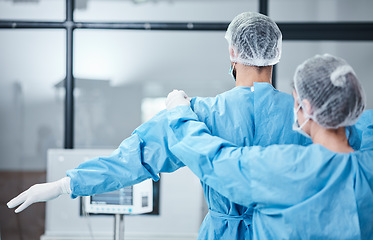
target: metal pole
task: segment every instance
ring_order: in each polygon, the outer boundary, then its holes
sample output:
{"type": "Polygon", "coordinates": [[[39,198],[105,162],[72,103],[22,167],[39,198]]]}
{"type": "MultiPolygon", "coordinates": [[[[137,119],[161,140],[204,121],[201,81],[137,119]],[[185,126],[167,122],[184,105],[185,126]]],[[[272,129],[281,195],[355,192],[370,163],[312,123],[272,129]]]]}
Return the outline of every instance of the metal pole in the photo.
{"type": "Polygon", "coordinates": [[[81,29],[97,29],[130,30],[152,30],[185,31],[225,31],[230,23],[222,22],[217,22],[213,23],[205,22],[177,22],[179,23],[173,22],[111,22],[113,23],[107,22],[108,23],[102,22],[75,22],[75,27],[81,29]]]}
{"type": "MultiPolygon", "coordinates": [[[[268,16],[268,0],[259,0],[259,13],[263,14],[268,16]]],[[[277,70],[277,65],[275,65],[273,66],[272,79],[272,84],[275,89],[276,87],[277,77],[277,73],[276,68],[277,70]]]]}
{"type": "Polygon", "coordinates": [[[66,19],[65,23],[66,33],[66,72],[65,87],[66,91],[65,102],[65,136],[64,147],[67,149],[72,149],[74,146],[74,99],[73,92],[74,88],[73,67],[73,32],[74,28],[73,17],[73,12],[74,8],[73,4],[73,0],[66,0],[66,19]]]}
{"type": "Polygon", "coordinates": [[[0,20],[0,29],[4,28],[5,29],[54,29],[65,28],[64,23],[65,22],[47,22],[27,21],[14,21],[4,20],[0,20]]]}
{"type": "MultiPolygon", "coordinates": [[[[106,22],[71,22],[44,22],[22,21],[8,21],[0,20],[0,29],[66,29],[68,25],[73,29],[96,29],[119,30],[141,30],[168,31],[226,31],[227,27],[229,23],[185,22],[181,23],[165,22],[116,22],[112,23],[106,22]]],[[[277,23],[283,34],[283,40],[305,40],[312,41],[316,40],[325,41],[373,41],[373,22],[310,22],[292,23],[280,22],[277,23]]]]}
{"type": "Polygon", "coordinates": [[[324,41],[328,40],[335,41],[373,41],[373,22],[333,22],[328,23],[308,22],[303,22],[301,23],[278,23],[279,28],[283,34],[283,39],[288,40],[307,40],[311,41],[316,40],[324,41]]]}
{"type": "Polygon", "coordinates": [[[115,214],[114,231],[114,240],[124,240],[124,214],[115,214]]]}
{"type": "Polygon", "coordinates": [[[259,0],[259,13],[266,15],[268,15],[268,0],[259,0]]]}

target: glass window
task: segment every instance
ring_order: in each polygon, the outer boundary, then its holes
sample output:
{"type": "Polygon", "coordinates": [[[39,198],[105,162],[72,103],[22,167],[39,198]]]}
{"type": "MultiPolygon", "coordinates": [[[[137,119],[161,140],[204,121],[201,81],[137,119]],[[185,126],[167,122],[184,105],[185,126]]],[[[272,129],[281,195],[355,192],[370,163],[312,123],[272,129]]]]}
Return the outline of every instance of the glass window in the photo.
{"type": "Polygon", "coordinates": [[[64,21],[66,13],[65,8],[65,0],[30,0],[26,1],[8,0],[0,1],[0,20],[23,20],[42,21],[64,21]]]}
{"type": "Polygon", "coordinates": [[[1,118],[0,125],[0,151],[2,156],[0,160],[0,170],[35,171],[45,171],[47,160],[47,148],[62,148],[63,140],[63,110],[64,96],[55,85],[65,77],[65,34],[63,30],[0,30],[0,37],[1,41],[0,48],[0,114],[1,118]]]}
{"type": "Polygon", "coordinates": [[[239,13],[246,11],[258,11],[258,0],[232,0],[228,1],[218,0],[194,0],[190,1],[180,0],[140,0],[124,1],[76,0],[75,20],[80,21],[153,21],[196,21],[229,22],[239,13]]]}
{"type": "Polygon", "coordinates": [[[372,63],[373,53],[373,42],[339,42],[331,41],[333,42],[325,41],[318,42],[306,41],[284,41],[283,46],[283,51],[281,60],[277,67],[277,76],[276,85],[279,90],[291,93],[292,89],[291,85],[296,67],[308,58],[312,57],[317,54],[329,53],[344,59],[352,66],[360,80],[366,93],[367,101],[367,107],[372,110],[373,106],[373,97],[370,93],[373,89],[373,83],[372,79],[373,73],[372,63]]]}
{"type": "Polygon", "coordinates": [[[130,135],[135,128],[141,124],[143,115],[149,114],[140,111],[144,98],[166,97],[168,93],[174,89],[182,89],[190,96],[214,96],[233,87],[235,83],[228,73],[230,65],[228,45],[224,37],[224,32],[194,32],[172,31],[128,31],[106,30],[76,30],[74,46],[74,72],[76,79],[76,84],[79,94],[75,94],[76,103],[75,114],[75,148],[102,147],[117,147],[122,140],[130,135]]]}
{"type": "Polygon", "coordinates": [[[314,21],[318,22],[323,21],[341,22],[348,21],[373,21],[373,16],[372,12],[373,6],[373,1],[369,0],[313,0],[312,1],[306,0],[269,0],[269,15],[274,20],[279,22],[290,21],[300,22],[305,21],[314,21]]]}

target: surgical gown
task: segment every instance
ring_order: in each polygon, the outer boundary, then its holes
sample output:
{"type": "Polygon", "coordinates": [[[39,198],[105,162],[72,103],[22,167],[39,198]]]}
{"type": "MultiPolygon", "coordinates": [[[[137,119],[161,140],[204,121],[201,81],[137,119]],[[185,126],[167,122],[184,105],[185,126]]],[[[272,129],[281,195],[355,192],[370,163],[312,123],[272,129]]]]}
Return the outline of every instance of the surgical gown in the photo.
{"type": "MultiPolygon", "coordinates": [[[[254,145],[267,146],[273,144],[310,144],[309,140],[292,131],[293,113],[293,99],[291,95],[277,91],[269,83],[254,83],[254,88],[244,87],[236,87],[231,90],[212,98],[192,98],[191,107],[198,117],[198,120],[204,122],[213,135],[219,136],[240,146],[250,146],[254,145]]],[[[88,195],[112,191],[138,183],[149,178],[158,181],[160,172],[172,172],[185,165],[169,151],[167,134],[169,134],[167,111],[162,111],[149,121],[137,128],[131,136],[123,141],[118,148],[109,157],[99,157],[83,163],[75,169],[67,171],[67,175],[71,178],[72,197],[88,195]]],[[[212,188],[202,182],[203,188],[209,211],[200,228],[199,239],[250,239],[252,235],[251,228],[252,208],[244,207],[234,203],[217,192],[212,188]]]]}
{"type": "Polygon", "coordinates": [[[357,131],[361,140],[361,149],[368,148],[372,146],[373,146],[373,136],[372,132],[373,126],[373,109],[371,109],[363,112],[362,116],[359,119],[355,126],[356,126],[357,131]]]}
{"type": "MultiPolygon", "coordinates": [[[[221,138],[212,135],[206,124],[198,121],[199,119],[189,107],[183,106],[170,110],[169,115],[170,130],[175,134],[169,134],[169,146],[172,153],[181,160],[205,183],[232,201],[253,210],[252,225],[253,239],[373,239],[373,144],[362,146],[360,150],[349,153],[335,153],[318,144],[312,144],[307,146],[293,145],[273,145],[265,148],[260,146],[246,147],[239,147],[221,138]]],[[[370,124],[366,122],[363,136],[368,138],[373,135],[372,118],[370,124]]]]}

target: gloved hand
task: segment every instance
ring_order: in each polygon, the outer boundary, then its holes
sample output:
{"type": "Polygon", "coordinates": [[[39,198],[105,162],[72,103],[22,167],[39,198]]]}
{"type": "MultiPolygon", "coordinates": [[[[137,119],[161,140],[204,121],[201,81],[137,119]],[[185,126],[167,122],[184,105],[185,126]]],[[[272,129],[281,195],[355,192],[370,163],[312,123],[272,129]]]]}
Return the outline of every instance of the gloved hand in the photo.
{"type": "Polygon", "coordinates": [[[167,110],[169,110],[175,108],[176,106],[187,105],[185,106],[190,106],[190,102],[191,98],[188,97],[184,91],[180,90],[174,90],[168,94],[166,101],[166,106],[167,110]]]}
{"type": "Polygon", "coordinates": [[[70,183],[70,177],[65,177],[55,182],[53,182],[40,184],[36,184],[32,186],[27,190],[23,192],[13,199],[7,203],[8,208],[13,208],[21,204],[14,212],[17,213],[22,211],[30,205],[37,202],[42,202],[50,200],[56,198],[62,194],[71,194],[70,183]]]}

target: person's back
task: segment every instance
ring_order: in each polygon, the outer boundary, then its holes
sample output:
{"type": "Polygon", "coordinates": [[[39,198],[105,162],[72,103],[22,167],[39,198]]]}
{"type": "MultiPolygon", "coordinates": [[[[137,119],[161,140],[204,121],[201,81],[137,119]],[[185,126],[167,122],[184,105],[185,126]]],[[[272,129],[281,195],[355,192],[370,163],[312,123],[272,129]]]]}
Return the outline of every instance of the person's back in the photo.
{"type": "MultiPolygon", "coordinates": [[[[239,146],[251,146],[255,145],[264,146],[275,144],[308,144],[312,142],[292,130],[293,106],[293,98],[288,94],[277,91],[268,83],[254,83],[253,88],[243,87],[237,87],[214,98],[196,98],[192,99],[191,104],[192,109],[198,116],[199,120],[205,122],[207,126],[213,135],[218,136],[234,143],[239,146]],[[284,124],[277,124],[280,122],[284,124]]],[[[253,209],[236,204],[220,194],[209,186],[201,182],[203,187],[206,201],[208,205],[209,211],[200,229],[199,235],[199,239],[250,239],[252,235],[252,213],[253,209]]],[[[230,168],[225,170],[229,172],[230,168]]]]}
{"type": "MultiPolygon", "coordinates": [[[[356,123],[365,106],[364,93],[351,67],[343,60],[327,55],[311,58],[298,68],[295,78],[294,106],[297,117],[293,128],[311,137],[314,143],[308,146],[292,145],[274,145],[264,148],[259,146],[247,147],[239,147],[223,139],[212,137],[206,125],[199,120],[189,107],[170,109],[169,117],[170,129],[174,134],[169,134],[170,150],[199,177],[207,184],[231,201],[253,209],[252,230],[254,239],[373,239],[372,221],[373,209],[373,145],[371,141],[373,134],[372,124],[363,123],[362,141],[358,142],[352,134],[358,134],[350,126],[356,123]],[[347,133],[345,128],[351,128],[347,133]],[[174,128],[175,123],[178,127],[174,128]]],[[[177,92],[173,97],[178,99],[177,92]]]]}
{"type": "MultiPolygon", "coordinates": [[[[373,168],[371,162],[373,158],[373,149],[357,151],[350,153],[335,153],[317,144],[313,144],[307,147],[293,146],[288,148],[281,146],[272,146],[265,150],[272,153],[260,155],[269,159],[260,163],[253,163],[253,159],[248,158],[247,161],[251,161],[251,167],[256,170],[255,175],[250,179],[254,182],[260,180],[260,184],[254,186],[245,192],[251,191],[251,201],[256,203],[253,216],[253,239],[372,239],[373,235],[372,223],[373,205],[373,168]],[[272,164],[275,160],[273,153],[280,159],[281,166],[272,164]],[[271,191],[263,193],[262,189],[270,187],[271,191]],[[290,156],[300,156],[295,162],[290,156]],[[290,159],[287,163],[284,159],[290,159]],[[262,192],[261,196],[257,194],[262,192]]],[[[255,154],[256,150],[250,153],[255,154]]]]}
{"type": "MultiPolygon", "coordinates": [[[[251,146],[255,145],[266,146],[273,144],[307,144],[307,140],[291,130],[291,124],[293,113],[292,105],[293,100],[290,95],[277,91],[271,86],[272,66],[280,61],[282,35],[276,24],[266,16],[255,13],[241,13],[229,25],[225,36],[228,42],[231,64],[230,72],[236,82],[235,88],[216,97],[207,99],[201,98],[192,99],[191,104],[192,109],[198,116],[199,120],[205,122],[212,134],[233,142],[239,146],[251,146]],[[259,112],[265,118],[256,117],[259,112]],[[285,123],[279,126],[278,122],[285,123]],[[264,111],[268,115],[262,114],[264,111]]],[[[243,207],[232,202],[201,181],[204,191],[209,210],[199,232],[199,239],[250,239],[252,235],[252,208],[243,207]]]]}

